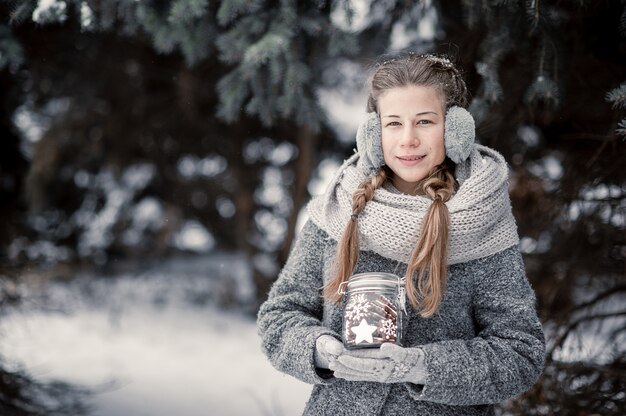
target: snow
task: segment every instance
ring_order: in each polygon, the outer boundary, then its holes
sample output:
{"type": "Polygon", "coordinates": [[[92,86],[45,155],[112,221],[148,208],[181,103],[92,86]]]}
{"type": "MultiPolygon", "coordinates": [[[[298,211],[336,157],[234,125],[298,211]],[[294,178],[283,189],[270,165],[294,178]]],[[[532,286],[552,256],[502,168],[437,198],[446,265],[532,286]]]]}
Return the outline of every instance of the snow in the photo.
{"type": "Polygon", "coordinates": [[[563,175],[564,169],[559,155],[555,152],[554,154],[550,154],[534,162],[528,163],[528,170],[534,175],[542,179],[542,183],[545,190],[551,192],[559,188],[559,182],[563,175]]]}
{"type": "Polygon", "coordinates": [[[346,3],[338,5],[334,8],[331,14],[331,21],[333,25],[345,31],[360,32],[369,26],[374,21],[371,6],[373,1],[369,0],[351,0],[346,3]],[[353,15],[352,13],[351,21],[346,14],[346,7],[351,8],[353,15]]]}
{"type": "Polygon", "coordinates": [[[228,164],[226,159],[222,156],[216,154],[207,156],[199,161],[198,166],[198,170],[202,176],[209,178],[213,177],[222,173],[226,170],[228,164]]]}
{"type": "MultiPolygon", "coordinates": [[[[71,282],[54,282],[43,285],[28,284],[23,286],[24,301],[19,308],[4,309],[0,324],[0,354],[8,370],[23,369],[41,381],[59,380],[89,387],[96,392],[90,399],[93,409],[91,416],[117,416],[292,415],[301,414],[311,387],[272,368],[261,352],[254,319],[251,315],[218,307],[229,292],[234,305],[250,305],[254,297],[250,266],[241,254],[215,253],[210,255],[177,257],[129,272],[108,276],[77,275],[71,282]]],[[[569,362],[581,360],[602,363],[621,351],[625,336],[612,340],[606,335],[624,324],[624,318],[616,318],[574,332],[552,358],[569,362]]],[[[579,313],[604,313],[620,310],[626,299],[615,294],[611,300],[579,313]]],[[[557,338],[555,328],[548,327],[545,332],[550,343],[557,338]]],[[[598,295],[585,290],[581,302],[598,295]]]]}
{"type": "Polygon", "coordinates": [[[139,163],[128,166],[123,172],[121,180],[125,187],[135,192],[143,189],[153,180],[156,175],[156,168],[154,164],[150,163],[139,163]]]}
{"type": "Polygon", "coordinates": [[[192,179],[196,177],[212,178],[224,172],[228,165],[226,158],[217,154],[210,154],[201,159],[196,155],[190,154],[182,157],[178,160],[177,167],[179,174],[186,179],[192,179]]]}
{"type": "MultiPolygon", "coordinates": [[[[261,414],[284,415],[301,414],[311,387],[272,368],[261,352],[254,319],[241,313],[217,309],[213,299],[219,291],[217,285],[233,269],[240,277],[242,262],[236,257],[214,257],[196,263],[186,259],[155,269],[115,277],[97,278],[80,277],[70,283],[53,283],[32,294],[24,307],[7,312],[0,322],[0,354],[15,368],[23,368],[40,380],[61,380],[91,387],[98,392],[91,399],[94,416],[163,416],[244,415],[261,414]],[[212,278],[197,273],[199,269],[215,271],[212,278]]],[[[243,290],[243,296],[250,296],[252,292],[243,290]]],[[[233,284],[245,286],[241,280],[233,284]]]]}
{"type": "Polygon", "coordinates": [[[161,203],[155,197],[146,197],[141,199],[133,209],[134,212],[133,217],[133,226],[142,229],[142,230],[147,228],[155,230],[159,228],[162,224],[164,216],[164,210],[161,203]]]}
{"type": "Polygon", "coordinates": [[[298,148],[290,142],[284,142],[276,143],[274,140],[267,137],[261,137],[251,141],[245,146],[243,153],[244,160],[249,164],[253,164],[260,161],[266,162],[274,166],[279,167],[283,166],[298,156],[298,148]]]}
{"type": "MultiPolygon", "coordinates": [[[[255,198],[258,203],[267,206],[275,206],[279,205],[284,201],[290,198],[285,189],[285,181],[283,178],[283,173],[279,168],[273,167],[268,167],[263,170],[261,176],[262,176],[261,180],[262,184],[255,192],[255,198]]],[[[292,206],[289,203],[289,208],[292,206]]]]}
{"type": "Polygon", "coordinates": [[[567,218],[571,221],[575,221],[582,215],[591,215],[596,211],[602,221],[615,227],[623,227],[626,223],[626,199],[623,198],[624,192],[619,186],[601,183],[596,185],[587,185],[581,188],[579,195],[579,199],[572,202],[568,209],[567,218]],[[618,202],[614,207],[606,201],[608,199],[613,199],[618,202]]]}
{"type": "Polygon", "coordinates": [[[517,132],[517,136],[529,147],[534,147],[538,145],[540,140],[540,132],[538,128],[534,126],[527,125],[523,125],[518,128],[517,132]]]}
{"type": "Polygon", "coordinates": [[[201,224],[194,220],[189,220],[184,223],[181,228],[174,237],[173,244],[177,249],[191,251],[199,253],[206,253],[213,249],[215,245],[215,240],[211,233],[201,224]]]}
{"type": "Polygon", "coordinates": [[[390,50],[400,50],[411,47],[415,48],[420,42],[425,43],[431,42],[435,39],[438,22],[437,12],[430,0],[417,2],[411,11],[403,16],[392,27],[390,50]]]}
{"type": "Polygon", "coordinates": [[[195,176],[197,168],[196,166],[198,163],[198,158],[194,155],[187,155],[180,158],[177,164],[178,171],[180,175],[186,178],[191,178],[195,176]]]}
{"type": "Polygon", "coordinates": [[[82,29],[87,29],[91,28],[94,22],[94,14],[92,10],[87,3],[88,2],[82,1],[80,8],[80,20],[82,29]]]}
{"type": "Polygon", "coordinates": [[[234,216],[236,212],[236,207],[234,203],[230,199],[226,197],[219,197],[215,203],[217,209],[220,215],[224,218],[230,218],[234,216]]]}
{"type": "Polygon", "coordinates": [[[41,23],[45,23],[49,21],[64,21],[66,17],[66,10],[67,6],[64,1],[56,0],[39,0],[37,6],[32,14],[32,18],[34,22],[41,23]]]}
{"type": "Polygon", "coordinates": [[[308,186],[308,190],[312,196],[322,195],[334,177],[341,164],[336,160],[332,158],[328,158],[321,161],[317,168],[315,175],[309,183],[308,186]]]}
{"type": "Polygon", "coordinates": [[[256,212],[254,215],[255,222],[258,228],[263,233],[263,239],[256,242],[259,247],[263,246],[272,249],[276,249],[283,241],[287,231],[287,224],[284,218],[276,216],[270,211],[263,209],[256,212]]]}
{"type": "Polygon", "coordinates": [[[271,152],[268,157],[272,164],[276,166],[283,166],[295,157],[298,153],[298,148],[292,144],[287,142],[282,142],[275,147],[271,152]]]}

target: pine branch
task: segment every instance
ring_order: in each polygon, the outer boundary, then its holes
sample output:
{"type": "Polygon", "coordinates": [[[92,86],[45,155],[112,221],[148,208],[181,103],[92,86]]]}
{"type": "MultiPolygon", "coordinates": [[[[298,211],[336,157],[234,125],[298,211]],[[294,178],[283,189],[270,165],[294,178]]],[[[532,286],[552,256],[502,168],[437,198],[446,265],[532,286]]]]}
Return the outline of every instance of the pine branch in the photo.
{"type": "Polygon", "coordinates": [[[526,0],[526,13],[532,24],[533,30],[538,26],[541,15],[540,8],[541,10],[540,0],[526,0]]]}
{"type": "Polygon", "coordinates": [[[14,37],[10,28],[7,26],[0,24],[0,71],[9,66],[18,66],[22,63],[24,58],[23,54],[23,50],[19,42],[14,37]]]}
{"type": "Polygon", "coordinates": [[[267,30],[264,16],[245,16],[235,23],[233,28],[218,36],[216,42],[216,46],[220,53],[219,57],[222,62],[229,64],[234,64],[240,62],[243,58],[244,54],[251,43],[267,30]]]}
{"type": "Polygon", "coordinates": [[[479,126],[488,115],[491,107],[490,103],[486,100],[480,97],[474,97],[468,109],[474,118],[476,122],[479,126]]]}
{"type": "Polygon", "coordinates": [[[607,313],[603,313],[588,315],[583,316],[575,320],[565,327],[563,331],[554,341],[554,345],[550,349],[548,353],[548,357],[552,357],[556,349],[562,347],[565,341],[569,334],[573,331],[581,324],[585,322],[597,320],[602,320],[622,317],[626,317],[626,310],[624,311],[619,311],[607,313]]]}
{"type": "MultiPolygon", "coordinates": [[[[583,309],[595,305],[600,301],[613,295],[618,293],[622,293],[626,292],[626,285],[618,285],[611,288],[599,294],[590,300],[574,306],[564,315],[568,316],[575,311],[583,309]]],[[[621,200],[621,196],[617,198],[621,200]]]]}
{"type": "Polygon", "coordinates": [[[626,118],[623,118],[618,124],[618,128],[616,129],[616,133],[626,139],[626,118]]]}
{"type": "Polygon", "coordinates": [[[11,5],[12,9],[10,13],[9,23],[13,25],[18,25],[31,18],[33,10],[37,7],[37,0],[29,0],[25,1],[13,1],[11,5]]]}
{"type": "Polygon", "coordinates": [[[606,95],[605,100],[612,103],[612,108],[615,109],[621,108],[620,109],[626,108],[626,82],[617,87],[610,91],[606,95]]]}
{"type": "Polygon", "coordinates": [[[476,62],[476,72],[481,75],[483,79],[483,92],[482,96],[488,103],[497,103],[502,97],[502,89],[499,80],[497,69],[493,65],[489,65],[485,62],[476,62]]]}
{"type": "Polygon", "coordinates": [[[525,95],[525,100],[527,103],[531,103],[539,101],[543,101],[555,107],[559,106],[560,98],[558,88],[555,82],[550,77],[540,72],[535,78],[533,82],[528,89],[525,95]]]}
{"type": "Polygon", "coordinates": [[[470,29],[475,27],[480,20],[481,13],[477,9],[477,2],[473,0],[462,0],[462,5],[464,9],[465,13],[465,20],[467,25],[470,29]]]}
{"type": "Polygon", "coordinates": [[[348,27],[352,27],[353,21],[354,21],[355,11],[351,1],[347,0],[342,0],[341,5],[348,27]]]}
{"type": "Polygon", "coordinates": [[[171,5],[167,21],[173,25],[180,25],[192,22],[196,19],[202,18],[207,10],[208,4],[207,0],[178,0],[171,5]]]}
{"type": "Polygon", "coordinates": [[[218,23],[222,26],[226,26],[231,23],[240,15],[248,14],[253,14],[257,11],[258,3],[255,1],[251,2],[247,0],[230,0],[221,2],[220,6],[217,12],[217,17],[218,23]]]}
{"type": "Polygon", "coordinates": [[[218,82],[216,87],[220,98],[220,104],[217,116],[228,122],[235,122],[238,118],[244,102],[250,93],[247,82],[243,77],[241,71],[236,69],[222,77],[218,82]]]}
{"type": "Polygon", "coordinates": [[[243,64],[255,68],[267,63],[270,59],[274,59],[278,56],[285,53],[288,49],[291,42],[291,35],[284,27],[277,30],[271,31],[266,34],[257,42],[251,45],[245,52],[243,58],[243,64]]]}

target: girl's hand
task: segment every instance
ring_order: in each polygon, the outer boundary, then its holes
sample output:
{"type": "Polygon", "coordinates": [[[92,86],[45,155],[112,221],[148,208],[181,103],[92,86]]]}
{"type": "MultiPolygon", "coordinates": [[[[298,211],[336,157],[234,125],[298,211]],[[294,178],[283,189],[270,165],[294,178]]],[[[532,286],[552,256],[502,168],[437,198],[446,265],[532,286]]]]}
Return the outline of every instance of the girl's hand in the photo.
{"type": "Polygon", "coordinates": [[[334,337],[330,335],[323,335],[316,339],[316,345],[314,359],[316,368],[329,369],[330,362],[336,360],[338,356],[345,352],[345,349],[342,342],[339,341],[334,337]]]}
{"type": "Polygon", "coordinates": [[[416,384],[424,384],[426,377],[426,372],[424,364],[424,352],[419,348],[404,348],[391,343],[384,343],[379,349],[347,350],[335,360],[331,362],[329,368],[334,372],[334,376],[351,381],[365,381],[387,383],[409,382],[416,384]]]}

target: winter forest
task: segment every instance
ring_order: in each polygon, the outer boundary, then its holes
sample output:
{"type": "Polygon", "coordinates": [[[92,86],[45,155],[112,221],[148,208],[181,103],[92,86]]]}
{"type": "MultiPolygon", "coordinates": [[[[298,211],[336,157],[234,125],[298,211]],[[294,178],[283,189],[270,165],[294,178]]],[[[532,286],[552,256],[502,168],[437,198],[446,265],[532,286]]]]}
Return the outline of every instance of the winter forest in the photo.
{"type": "Polygon", "coordinates": [[[539,315],[546,335],[547,350],[545,371],[531,390],[497,407],[499,415],[625,415],[626,403],[626,2],[618,0],[338,0],[334,1],[240,0],[0,0],[0,414],[9,416],[104,415],[288,415],[301,413],[311,387],[274,370],[261,353],[254,316],[275,280],[307,215],[304,209],[311,196],[322,192],[338,165],[354,152],[356,128],[366,105],[365,81],[378,55],[401,51],[446,54],[462,68],[471,94],[470,110],[476,121],[478,142],[502,152],[509,165],[510,193],[528,277],[537,294],[539,315]]]}

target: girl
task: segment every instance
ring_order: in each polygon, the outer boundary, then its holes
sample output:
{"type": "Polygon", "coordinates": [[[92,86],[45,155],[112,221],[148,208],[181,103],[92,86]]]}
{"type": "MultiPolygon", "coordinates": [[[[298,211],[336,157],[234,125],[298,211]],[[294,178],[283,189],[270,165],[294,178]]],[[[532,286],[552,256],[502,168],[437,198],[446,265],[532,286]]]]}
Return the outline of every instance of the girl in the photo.
{"type": "Polygon", "coordinates": [[[448,59],[430,55],[407,54],[379,64],[371,79],[367,118],[357,131],[357,153],[343,164],[325,194],[312,200],[308,207],[310,218],[301,232],[287,262],[257,317],[263,350],[276,368],[315,386],[304,411],[305,415],[493,415],[493,405],[529,389],[543,369],[545,343],[541,325],[536,314],[534,293],[527,280],[518,246],[518,237],[508,195],[507,166],[502,156],[493,150],[474,143],[474,121],[466,109],[469,94],[459,72],[448,59]],[[405,277],[408,302],[403,347],[389,342],[376,349],[346,350],[341,342],[342,310],[338,289],[353,274],[363,272],[387,272],[405,277]]]}

